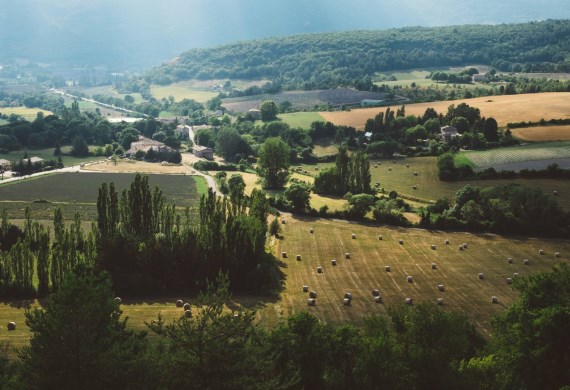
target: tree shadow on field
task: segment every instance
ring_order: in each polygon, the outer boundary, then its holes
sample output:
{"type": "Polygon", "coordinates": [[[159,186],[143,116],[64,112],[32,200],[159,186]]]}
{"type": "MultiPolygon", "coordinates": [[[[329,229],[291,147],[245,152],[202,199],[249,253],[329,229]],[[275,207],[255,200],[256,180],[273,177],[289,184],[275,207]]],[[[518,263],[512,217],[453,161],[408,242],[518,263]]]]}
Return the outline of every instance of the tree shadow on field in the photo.
{"type": "Polygon", "coordinates": [[[34,304],[37,301],[34,299],[2,299],[1,301],[0,299],[0,304],[5,304],[13,308],[20,309],[27,309],[27,310],[31,309],[34,304]]]}

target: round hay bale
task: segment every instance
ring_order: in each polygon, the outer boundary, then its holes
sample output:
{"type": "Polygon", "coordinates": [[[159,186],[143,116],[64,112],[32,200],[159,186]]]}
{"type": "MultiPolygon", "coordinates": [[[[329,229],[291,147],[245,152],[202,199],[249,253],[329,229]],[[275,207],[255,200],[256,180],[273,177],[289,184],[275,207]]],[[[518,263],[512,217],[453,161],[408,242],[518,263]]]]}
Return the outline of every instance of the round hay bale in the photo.
{"type": "Polygon", "coordinates": [[[484,274],[483,273],[479,273],[478,276],[479,279],[482,280],[484,279],[484,274]]]}
{"type": "Polygon", "coordinates": [[[413,299],[411,298],[405,298],[405,304],[409,305],[413,305],[413,299]]]}
{"type": "Polygon", "coordinates": [[[407,276],[407,280],[409,283],[413,283],[413,277],[409,275],[407,276]]]}
{"type": "Polygon", "coordinates": [[[493,303],[498,303],[498,298],[496,296],[492,296],[491,301],[493,303]]]}
{"type": "Polygon", "coordinates": [[[345,253],[345,259],[350,259],[351,257],[350,258],[350,253],[345,253]]]}
{"type": "Polygon", "coordinates": [[[287,252],[282,252],[282,258],[287,258],[287,252]]]}
{"type": "Polygon", "coordinates": [[[331,265],[334,266],[338,265],[337,264],[337,263],[336,259],[332,259],[331,261],[331,265]]]}
{"type": "Polygon", "coordinates": [[[312,227],[309,231],[310,234],[314,234],[314,230],[312,227]]]}
{"type": "Polygon", "coordinates": [[[539,250],[539,255],[544,255],[544,250],[542,249],[539,250]]]}
{"type": "Polygon", "coordinates": [[[404,244],[404,240],[402,239],[400,239],[399,242],[400,245],[403,245],[404,244]]]}
{"type": "Polygon", "coordinates": [[[519,276],[519,273],[513,273],[513,277],[515,278],[519,276]]]}
{"type": "Polygon", "coordinates": [[[351,300],[347,298],[344,298],[343,301],[343,305],[346,306],[350,306],[351,304],[351,300]]]}
{"type": "Polygon", "coordinates": [[[315,167],[314,170],[317,171],[319,170],[319,167],[315,167]]]}
{"type": "Polygon", "coordinates": [[[380,292],[379,289],[373,289],[372,291],[372,295],[375,296],[380,296],[380,292]]]}
{"type": "Polygon", "coordinates": [[[390,266],[385,266],[385,270],[386,272],[390,272],[391,270],[390,266]]]}
{"type": "Polygon", "coordinates": [[[182,300],[177,300],[176,303],[176,307],[183,307],[183,303],[184,304],[182,300]]]}
{"type": "Polygon", "coordinates": [[[307,292],[309,291],[309,287],[307,285],[303,285],[302,290],[303,292],[307,292]]]}
{"type": "Polygon", "coordinates": [[[356,234],[352,233],[352,239],[356,239],[356,234]]]}
{"type": "Polygon", "coordinates": [[[418,176],[418,172],[414,172],[414,176],[418,176]]]}
{"type": "Polygon", "coordinates": [[[120,305],[122,302],[121,298],[119,297],[115,297],[114,300],[114,302],[120,305]]]}
{"type": "Polygon", "coordinates": [[[378,240],[383,240],[383,236],[381,235],[379,235],[378,238],[378,240]]]}
{"type": "Polygon", "coordinates": [[[508,260],[508,264],[513,264],[513,258],[510,257],[506,260],[508,260]]]}
{"type": "Polygon", "coordinates": [[[344,298],[347,299],[352,300],[352,294],[348,292],[344,294],[344,298]]]}
{"type": "Polygon", "coordinates": [[[408,164],[406,164],[406,167],[409,168],[411,166],[408,164]]]}
{"type": "Polygon", "coordinates": [[[188,303],[184,303],[183,308],[186,312],[186,310],[190,310],[191,309],[191,305],[188,303]]]}
{"type": "Polygon", "coordinates": [[[559,252],[555,252],[555,258],[560,258],[560,253],[559,252]]]}
{"type": "Polygon", "coordinates": [[[286,224],[286,220],[284,219],[282,219],[281,222],[282,224],[286,224]]]}
{"type": "Polygon", "coordinates": [[[309,293],[309,297],[312,298],[317,298],[317,293],[316,291],[312,291],[309,293]]]}
{"type": "Polygon", "coordinates": [[[529,260],[528,259],[524,259],[523,262],[524,265],[529,265],[529,260]]]}
{"type": "Polygon", "coordinates": [[[323,274],[323,270],[321,266],[318,266],[317,269],[317,273],[321,274],[322,272],[323,274]]]}
{"type": "Polygon", "coordinates": [[[444,244],[447,245],[451,244],[450,243],[450,242],[447,238],[445,241],[444,239],[444,244]]]}
{"type": "Polygon", "coordinates": [[[413,190],[417,190],[417,185],[414,185],[412,186],[413,190]]]}
{"type": "Polygon", "coordinates": [[[553,195],[557,196],[558,194],[557,190],[553,190],[553,195]]]}
{"type": "Polygon", "coordinates": [[[296,260],[300,261],[301,259],[301,255],[296,255],[296,260]]]}
{"type": "Polygon", "coordinates": [[[315,306],[316,304],[316,300],[312,298],[309,298],[307,302],[308,304],[308,306],[315,306]]]}
{"type": "Polygon", "coordinates": [[[512,279],[510,278],[506,278],[506,283],[510,285],[511,283],[512,285],[512,279]]]}
{"type": "Polygon", "coordinates": [[[459,245],[458,249],[461,251],[463,251],[463,246],[461,245],[459,245]]]}
{"type": "Polygon", "coordinates": [[[184,317],[190,318],[192,317],[192,313],[191,310],[185,310],[184,315],[186,316],[184,317]]]}
{"type": "Polygon", "coordinates": [[[437,264],[436,263],[432,263],[431,266],[431,267],[433,270],[437,269],[437,264]]]}
{"type": "Polygon", "coordinates": [[[462,245],[464,249],[467,249],[468,248],[467,243],[463,243],[462,245]]]}
{"type": "Polygon", "coordinates": [[[16,323],[14,322],[9,322],[7,325],[7,329],[8,331],[12,331],[16,330],[16,323]]]}
{"type": "Polygon", "coordinates": [[[441,305],[439,306],[443,305],[443,298],[437,298],[437,305],[441,305]]]}
{"type": "Polygon", "coordinates": [[[444,290],[445,292],[445,286],[443,284],[439,284],[438,286],[438,290],[443,292],[444,290]]]}
{"type": "Polygon", "coordinates": [[[436,250],[436,245],[433,245],[432,243],[431,248],[432,250],[436,250]]]}
{"type": "Polygon", "coordinates": [[[375,302],[378,303],[382,303],[382,297],[380,296],[375,296],[374,299],[375,302]]]}
{"type": "Polygon", "coordinates": [[[393,169],[389,168],[388,167],[388,171],[391,171],[393,169]]]}

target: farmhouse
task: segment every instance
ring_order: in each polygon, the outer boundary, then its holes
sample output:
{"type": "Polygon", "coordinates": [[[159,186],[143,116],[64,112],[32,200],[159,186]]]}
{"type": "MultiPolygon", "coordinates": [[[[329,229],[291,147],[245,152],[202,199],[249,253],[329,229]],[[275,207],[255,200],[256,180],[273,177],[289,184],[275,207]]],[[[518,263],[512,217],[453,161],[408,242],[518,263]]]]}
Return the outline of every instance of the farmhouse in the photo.
{"type": "Polygon", "coordinates": [[[131,143],[131,148],[124,154],[128,157],[134,155],[137,151],[141,150],[147,152],[152,149],[154,151],[158,153],[166,153],[173,152],[173,149],[158,141],[154,140],[141,136],[139,136],[139,140],[131,143]]]}
{"type": "Polygon", "coordinates": [[[445,126],[440,128],[441,133],[440,136],[443,141],[448,142],[452,139],[456,137],[459,137],[460,135],[457,130],[457,129],[451,126],[445,126]]]}
{"type": "Polygon", "coordinates": [[[34,165],[38,164],[42,164],[44,161],[45,160],[39,157],[30,157],[28,160],[34,165]]]}
{"type": "Polygon", "coordinates": [[[0,170],[1,170],[5,171],[10,170],[11,165],[10,161],[4,159],[0,159],[0,170]]]}
{"type": "Polygon", "coordinates": [[[203,158],[210,160],[214,159],[213,158],[213,149],[211,148],[199,145],[195,145],[194,147],[193,145],[193,154],[198,157],[203,158]]]}
{"type": "Polygon", "coordinates": [[[487,74],[475,74],[472,76],[473,82],[482,82],[486,80],[487,78],[487,74]]]}
{"type": "Polygon", "coordinates": [[[184,139],[188,139],[192,130],[191,126],[185,125],[179,125],[174,129],[175,134],[184,139]]]}
{"type": "Polygon", "coordinates": [[[259,109],[250,109],[248,112],[252,119],[256,120],[260,120],[261,118],[261,114],[259,109]]]}

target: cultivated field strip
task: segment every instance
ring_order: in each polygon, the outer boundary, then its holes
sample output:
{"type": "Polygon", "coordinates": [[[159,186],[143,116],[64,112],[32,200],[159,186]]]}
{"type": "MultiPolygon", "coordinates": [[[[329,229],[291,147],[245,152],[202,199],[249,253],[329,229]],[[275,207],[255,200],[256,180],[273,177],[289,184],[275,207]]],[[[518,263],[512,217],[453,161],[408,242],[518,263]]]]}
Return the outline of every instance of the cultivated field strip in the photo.
{"type": "MultiPolygon", "coordinates": [[[[358,323],[369,314],[385,313],[388,307],[404,303],[405,298],[412,298],[414,302],[436,302],[437,298],[444,298],[443,309],[465,312],[483,332],[490,332],[490,316],[503,310],[516,299],[517,294],[505,280],[516,272],[521,276],[548,270],[558,262],[568,262],[570,255],[570,241],[508,238],[492,235],[479,235],[463,233],[432,232],[424,230],[364,226],[350,223],[326,220],[305,220],[288,218],[283,226],[283,239],[277,241],[274,249],[279,257],[284,250],[288,257],[284,259],[285,289],[279,304],[285,314],[308,310],[324,321],[358,323]],[[308,294],[302,291],[303,284],[318,293],[316,307],[307,306],[308,294]],[[371,291],[376,288],[380,289],[383,304],[375,304],[371,291]],[[353,298],[350,306],[343,306],[344,292],[352,293],[353,298]],[[498,304],[491,304],[491,296],[498,296],[498,304]],[[554,258],[555,251],[564,254],[559,260],[554,258]],[[459,250],[458,245],[467,243],[467,248],[459,250]],[[332,258],[337,260],[337,266],[330,265],[332,258]],[[513,264],[508,264],[507,257],[513,257],[513,264]],[[323,273],[317,273],[317,266],[322,266],[323,273]],[[408,275],[413,277],[413,284],[407,281],[408,275]],[[442,283],[445,287],[443,292],[437,288],[442,283]],[[523,265],[523,259],[529,259],[529,265],[523,265]],[[477,275],[484,272],[484,279],[480,280],[477,275]],[[300,262],[295,258],[298,253],[302,256],[300,262]],[[539,249],[544,249],[545,255],[539,255],[539,249]],[[350,253],[350,259],[345,259],[345,253],[350,253]],[[390,266],[390,272],[385,271],[385,266],[390,266]],[[446,239],[450,241],[449,245],[443,244],[446,239]],[[352,233],[356,233],[356,239],[351,238],[352,233]],[[432,262],[438,267],[432,270],[432,262]],[[377,239],[380,233],[384,240],[377,239]],[[431,249],[432,244],[437,246],[435,250],[431,249]],[[313,235],[308,231],[314,227],[313,235]],[[401,238],[405,244],[398,244],[401,238]]],[[[259,317],[271,321],[262,310],[259,317]]]]}
{"type": "Polygon", "coordinates": [[[519,169],[525,168],[528,161],[546,160],[563,159],[570,158],[570,142],[557,142],[555,143],[549,143],[535,144],[506,148],[494,149],[483,151],[474,151],[464,152],[465,156],[474,163],[476,169],[481,169],[503,165],[517,163],[520,165],[519,169]]]}

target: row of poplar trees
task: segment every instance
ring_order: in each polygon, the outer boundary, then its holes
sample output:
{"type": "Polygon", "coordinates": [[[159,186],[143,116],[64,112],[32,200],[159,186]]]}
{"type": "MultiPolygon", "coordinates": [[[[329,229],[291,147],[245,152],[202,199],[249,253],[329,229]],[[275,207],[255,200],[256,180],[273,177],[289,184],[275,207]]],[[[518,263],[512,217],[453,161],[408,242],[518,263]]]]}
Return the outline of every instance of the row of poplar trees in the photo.
{"type": "Polygon", "coordinates": [[[32,220],[30,209],[25,210],[25,219],[23,229],[18,228],[10,223],[7,211],[3,209],[0,230],[0,293],[5,297],[20,297],[45,296],[50,290],[57,290],[62,281],[65,274],[79,264],[94,265],[96,256],[94,235],[90,233],[86,236],[82,229],[80,215],[76,214],[73,222],[69,227],[65,227],[63,216],[60,207],[54,211],[54,231],[52,240],[50,228],[32,220]],[[37,277],[37,284],[33,281],[37,277]]]}
{"type": "Polygon", "coordinates": [[[368,155],[360,151],[358,151],[349,155],[346,146],[339,147],[339,152],[336,158],[335,166],[324,170],[320,174],[315,177],[314,186],[314,192],[318,194],[329,194],[343,196],[348,192],[355,194],[368,193],[372,193],[370,167],[368,155]]]}
{"type": "Polygon", "coordinates": [[[87,235],[83,231],[78,213],[69,227],[65,227],[61,209],[56,209],[54,217],[54,231],[33,220],[28,208],[23,229],[17,228],[9,222],[7,212],[3,211],[0,229],[0,293],[4,296],[19,297],[44,296],[51,290],[57,290],[65,274],[80,264],[110,273],[116,293],[133,295],[160,294],[192,292],[200,290],[207,279],[214,280],[220,270],[230,275],[234,290],[263,290],[273,285],[271,277],[273,263],[265,252],[265,238],[267,230],[268,202],[263,192],[255,191],[244,201],[233,203],[226,198],[218,197],[211,190],[201,198],[198,215],[186,209],[183,213],[173,205],[166,204],[161,189],[149,187],[148,177],[137,175],[131,185],[119,195],[113,184],[101,184],[97,200],[98,218],[87,235]]]}

